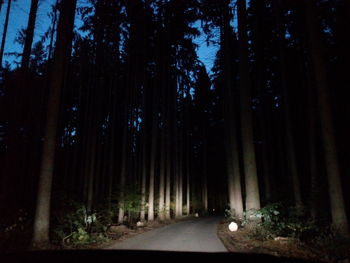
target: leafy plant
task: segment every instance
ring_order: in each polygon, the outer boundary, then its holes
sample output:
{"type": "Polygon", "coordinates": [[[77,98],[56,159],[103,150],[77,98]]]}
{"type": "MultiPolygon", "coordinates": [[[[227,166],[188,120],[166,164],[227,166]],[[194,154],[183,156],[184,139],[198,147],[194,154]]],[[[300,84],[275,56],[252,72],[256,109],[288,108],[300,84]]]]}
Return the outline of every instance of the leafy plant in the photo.
{"type": "MultiPolygon", "coordinates": [[[[302,240],[303,239],[318,239],[323,240],[322,236],[329,238],[330,234],[330,231],[324,231],[329,228],[320,225],[313,221],[305,217],[305,212],[295,208],[296,207],[285,207],[280,203],[272,203],[267,205],[259,210],[249,211],[251,215],[261,219],[260,223],[251,229],[249,237],[261,240],[271,239],[277,236],[281,236],[295,238],[302,240]]],[[[242,226],[246,226],[249,219],[245,218],[246,219],[242,222],[242,226]]]]}
{"type": "Polygon", "coordinates": [[[81,203],[75,202],[71,200],[65,200],[64,210],[59,210],[54,211],[53,226],[53,240],[61,244],[68,245],[81,245],[93,243],[103,241],[107,238],[105,232],[106,234],[107,226],[103,222],[105,212],[96,212],[88,214],[85,206],[81,203]]]}

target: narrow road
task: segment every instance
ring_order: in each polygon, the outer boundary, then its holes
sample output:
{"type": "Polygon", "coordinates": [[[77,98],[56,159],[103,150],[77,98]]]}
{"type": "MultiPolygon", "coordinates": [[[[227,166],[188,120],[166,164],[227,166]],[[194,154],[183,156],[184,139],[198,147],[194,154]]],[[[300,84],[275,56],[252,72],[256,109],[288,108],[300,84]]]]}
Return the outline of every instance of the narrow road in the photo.
{"type": "Polygon", "coordinates": [[[217,236],[217,228],[218,224],[222,218],[220,217],[212,216],[210,217],[196,218],[192,220],[177,223],[158,228],[131,238],[119,243],[107,247],[107,249],[136,250],[146,250],[169,251],[175,251],[208,252],[227,252],[227,250],[217,236]]]}

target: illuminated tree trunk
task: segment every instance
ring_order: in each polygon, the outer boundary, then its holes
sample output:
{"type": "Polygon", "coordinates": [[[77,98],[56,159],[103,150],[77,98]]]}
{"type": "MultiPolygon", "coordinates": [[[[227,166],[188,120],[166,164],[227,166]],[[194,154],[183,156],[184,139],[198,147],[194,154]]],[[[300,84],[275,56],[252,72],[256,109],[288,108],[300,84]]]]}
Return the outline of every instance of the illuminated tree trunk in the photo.
{"type": "Polygon", "coordinates": [[[208,195],[207,176],[207,141],[205,128],[203,126],[203,136],[202,138],[203,142],[202,163],[203,167],[202,172],[202,204],[204,211],[205,214],[209,213],[208,212],[208,195]]]}
{"type": "MultiPolygon", "coordinates": [[[[167,162],[166,169],[166,187],[165,192],[166,190],[165,197],[165,216],[168,221],[171,217],[170,209],[171,197],[171,153],[170,155],[171,149],[171,143],[169,138],[167,138],[167,152],[166,157],[167,155],[166,162],[167,162]]],[[[169,131],[171,130],[168,127],[168,137],[170,137],[169,131]]]]}
{"type": "Polygon", "coordinates": [[[153,221],[154,219],[154,184],[156,168],[157,149],[158,133],[158,99],[157,95],[158,95],[155,89],[155,87],[152,88],[154,88],[153,93],[153,101],[152,122],[152,130],[151,135],[152,133],[151,142],[150,167],[149,184],[148,208],[148,218],[147,216],[148,221],[153,221]]]}
{"type": "Polygon", "coordinates": [[[162,104],[162,112],[163,126],[161,132],[161,139],[160,166],[159,187],[159,197],[158,210],[158,214],[159,220],[163,221],[165,216],[164,209],[164,195],[165,191],[164,190],[166,167],[166,154],[167,156],[166,147],[166,137],[165,135],[166,131],[165,122],[166,124],[165,114],[166,110],[165,99],[165,83],[163,82],[162,90],[163,94],[162,99],[163,97],[162,104]]]}
{"type": "Polygon", "coordinates": [[[141,205],[140,220],[143,221],[145,220],[145,215],[146,207],[145,209],[146,199],[146,188],[147,168],[147,143],[146,126],[144,123],[143,132],[143,137],[142,164],[142,169],[141,188],[141,205]]]}
{"type": "Polygon", "coordinates": [[[232,45],[230,36],[232,35],[232,29],[229,23],[229,8],[227,4],[225,7],[223,25],[221,31],[221,41],[223,46],[224,60],[223,78],[224,80],[224,115],[225,123],[226,153],[228,187],[229,203],[231,214],[240,218],[243,218],[243,205],[240,174],[239,159],[239,155],[236,128],[237,130],[237,121],[236,114],[233,108],[234,102],[232,94],[233,87],[231,73],[232,69],[230,60],[231,56],[231,51],[232,45]]]}
{"type": "Polygon", "coordinates": [[[186,197],[186,215],[189,215],[190,213],[190,172],[189,155],[189,149],[187,149],[187,155],[188,155],[186,159],[187,160],[186,165],[186,197]]]}
{"type": "Polygon", "coordinates": [[[314,72],[319,109],[321,129],[321,134],[323,142],[325,163],[327,173],[332,222],[335,227],[344,235],[349,235],[349,228],[346,213],[339,166],[338,161],[333,123],[331,109],[327,80],[327,73],[325,64],[323,47],[321,41],[320,30],[317,23],[317,17],[315,13],[316,5],[314,0],[305,0],[306,14],[306,24],[308,32],[309,50],[314,72]]]}
{"type": "MultiPolygon", "coordinates": [[[[119,200],[118,223],[121,224],[124,222],[124,215],[125,213],[124,206],[125,196],[124,198],[125,192],[126,173],[127,159],[127,144],[128,140],[127,135],[128,126],[127,121],[127,117],[125,117],[124,121],[123,134],[122,139],[123,137],[122,148],[122,154],[121,167],[119,195],[119,200]]],[[[127,111],[127,107],[126,105],[125,110],[126,111],[127,111]]],[[[127,112],[124,114],[127,115],[127,112]]]]}
{"type": "Polygon", "coordinates": [[[249,216],[251,210],[260,209],[260,197],[256,165],[255,148],[254,150],[253,138],[252,115],[249,75],[248,54],[246,20],[246,0],[237,0],[238,18],[239,49],[240,66],[239,67],[240,84],[241,128],[242,140],[243,156],[245,180],[246,198],[246,205],[247,215],[249,216]]]}
{"type": "MultiPolygon", "coordinates": [[[[119,194],[118,207],[119,205],[118,218],[118,223],[121,224],[124,222],[124,218],[125,212],[124,208],[125,204],[125,193],[126,175],[127,171],[128,153],[128,146],[129,138],[128,133],[129,121],[128,123],[129,115],[129,95],[130,89],[126,89],[125,91],[124,110],[122,122],[123,124],[122,140],[121,159],[121,168],[120,177],[119,194]]],[[[129,75],[130,73],[130,63],[129,61],[128,70],[129,75]]],[[[129,87],[128,83],[130,82],[126,80],[126,87],[129,87]]]]}
{"type": "Polygon", "coordinates": [[[8,0],[8,3],[7,8],[5,21],[4,26],[3,32],[1,45],[0,50],[0,68],[2,68],[3,57],[5,44],[6,40],[8,25],[9,17],[10,13],[11,5],[12,0],[8,0]]]}
{"type": "Polygon", "coordinates": [[[29,17],[26,33],[25,43],[24,46],[22,58],[21,67],[22,70],[26,70],[29,66],[30,56],[31,50],[34,34],[35,25],[38,7],[38,1],[40,0],[31,0],[31,5],[29,17]]]}
{"type": "Polygon", "coordinates": [[[48,244],[49,242],[50,203],[51,197],[51,190],[54,167],[56,144],[56,137],[59,113],[60,99],[67,59],[70,55],[76,4],[76,0],[62,0],[61,13],[58,28],[56,47],[51,71],[50,86],[49,84],[50,91],[48,103],[48,108],[46,120],[45,135],[45,139],[43,145],[42,160],[39,181],[38,193],[36,205],[36,210],[34,220],[34,226],[33,230],[34,234],[32,242],[33,247],[48,244]]]}
{"type": "Polygon", "coordinates": [[[174,156],[174,153],[171,146],[172,145],[171,134],[171,103],[170,104],[171,98],[171,85],[167,85],[168,92],[167,101],[168,106],[167,109],[167,113],[166,134],[167,135],[166,146],[167,151],[166,158],[166,178],[165,209],[166,213],[165,216],[168,221],[171,217],[171,210],[170,206],[171,200],[171,182],[172,160],[172,156],[174,156]]]}
{"type": "Polygon", "coordinates": [[[185,127],[186,133],[186,179],[186,214],[189,215],[190,213],[190,143],[189,124],[189,114],[190,96],[191,96],[189,92],[187,92],[186,101],[186,108],[185,112],[187,113],[186,116],[186,129],[185,127]]]}
{"type": "MultiPolygon", "coordinates": [[[[178,215],[179,217],[183,216],[183,143],[183,106],[181,101],[181,105],[180,114],[180,119],[179,117],[180,124],[178,136],[179,140],[178,157],[178,207],[178,215]]],[[[183,98],[183,92],[180,92],[180,97],[183,98]]]]}

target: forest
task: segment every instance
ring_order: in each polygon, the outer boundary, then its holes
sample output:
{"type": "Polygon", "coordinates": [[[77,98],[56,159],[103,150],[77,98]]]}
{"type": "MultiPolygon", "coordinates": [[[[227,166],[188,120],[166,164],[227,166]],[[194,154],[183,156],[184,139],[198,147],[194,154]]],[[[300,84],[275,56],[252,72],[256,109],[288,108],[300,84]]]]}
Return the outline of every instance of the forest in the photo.
{"type": "MultiPolygon", "coordinates": [[[[50,244],[66,244],[104,241],[109,227],[124,225],[131,228],[154,221],[159,222],[196,215],[220,214],[252,226],[274,221],[274,226],[280,225],[265,214],[284,215],[284,220],[295,219],[299,222],[311,222],[321,228],[330,226],[337,235],[349,237],[350,197],[346,188],[350,183],[347,167],[350,155],[350,111],[347,93],[350,81],[350,40],[347,26],[350,21],[350,1],[344,0],[105,0],[55,0],[47,11],[50,24],[46,32],[38,35],[37,9],[45,0],[30,0],[26,28],[17,28],[16,42],[22,47],[16,54],[8,53],[6,40],[9,23],[17,17],[14,3],[20,6],[22,0],[1,0],[0,5],[3,20],[0,51],[0,241],[1,247],[44,247],[50,244]],[[204,33],[207,46],[218,45],[212,69],[199,59],[195,39],[204,33]],[[4,62],[8,56],[16,56],[15,62],[4,62]]],[[[307,232],[309,225],[303,224],[290,235],[301,236],[307,232]]],[[[291,234],[284,228],[282,233],[291,234]]]]}

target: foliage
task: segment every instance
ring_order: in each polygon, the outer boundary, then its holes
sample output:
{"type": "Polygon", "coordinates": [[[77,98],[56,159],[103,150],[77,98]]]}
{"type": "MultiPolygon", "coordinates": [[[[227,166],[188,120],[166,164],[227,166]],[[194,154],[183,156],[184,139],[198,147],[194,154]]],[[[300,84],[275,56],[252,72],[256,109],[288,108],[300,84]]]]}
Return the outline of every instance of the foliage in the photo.
{"type": "Polygon", "coordinates": [[[232,220],[236,222],[237,223],[241,224],[245,221],[242,222],[242,218],[239,218],[236,214],[234,209],[230,209],[230,207],[226,207],[228,208],[225,208],[224,213],[225,217],[229,220],[232,220]]]}
{"type": "MultiPolygon", "coordinates": [[[[130,226],[135,225],[138,220],[139,215],[141,208],[141,194],[139,191],[137,186],[128,186],[124,191],[124,202],[121,204],[128,218],[126,223],[130,226]]],[[[121,206],[116,206],[117,209],[121,208],[119,207],[121,206]]]]}
{"type": "Polygon", "coordinates": [[[88,214],[85,206],[79,202],[75,202],[70,200],[66,204],[66,209],[60,213],[54,213],[53,235],[53,239],[55,243],[59,243],[65,245],[82,245],[106,241],[108,240],[106,233],[108,226],[106,225],[108,221],[105,218],[106,211],[103,210],[99,212],[88,214]]]}
{"type": "MultiPolygon", "coordinates": [[[[321,242],[334,236],[333,232],[328,224],[323,223],[321,224],[307,218],[301,208],[289,207],[285,207],[280,203],[270,203],[259,210],[251,211],[251,214],[261,219],[260,223],[250,229],[250,237],[259,240],[267,240],[279,236],[294,238],[304,241],[316,241],[321,242]]],[[[241,225],[244,226],[248,224],[248,220],[246,218],[241,225]]]]}

